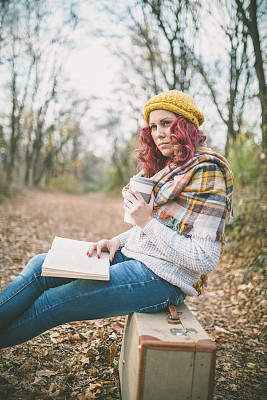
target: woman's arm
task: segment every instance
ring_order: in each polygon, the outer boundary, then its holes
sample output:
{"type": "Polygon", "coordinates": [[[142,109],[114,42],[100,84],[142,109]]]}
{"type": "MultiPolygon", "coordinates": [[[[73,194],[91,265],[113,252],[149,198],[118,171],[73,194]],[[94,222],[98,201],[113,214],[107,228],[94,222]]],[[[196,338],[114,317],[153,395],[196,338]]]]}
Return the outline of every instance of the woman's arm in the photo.
{"type": "Polygon", "coordinates": [[[119,249],[120,248],[122,248],[126,243],[128,239],[132,229],[131,227],[130,229],[114,237],[113,239],[118,239],[120,243],[119,249]]]}
{"type": "Polygon", "coordinates": [[[166,226],[154,218],[149,222],[148,222],[142,231],[155,246],[156,246],[166,259],[174,264],[178,263],[188,269],[206,274],[210,272],[214,269],[218,262],[221,251],[221,243],[208,240],[194,238],[180,234],[176,231],[166,226]]]}

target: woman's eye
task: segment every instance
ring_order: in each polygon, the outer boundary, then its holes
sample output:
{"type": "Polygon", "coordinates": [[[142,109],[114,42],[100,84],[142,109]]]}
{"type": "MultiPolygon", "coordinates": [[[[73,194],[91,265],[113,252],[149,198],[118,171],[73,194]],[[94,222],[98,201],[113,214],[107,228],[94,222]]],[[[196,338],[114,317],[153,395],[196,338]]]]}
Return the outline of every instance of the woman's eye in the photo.
{"type": "Polygon", "coordinates": [[[150,128],[152,130],[157,129],[157,126],[155,125],[151,125],[150,128]]]}
{"type": "Polygon", "coordinates": [[[163,124],[165,126],[169,126],[171,122],[172,121],[164,121],[163,124]]]}

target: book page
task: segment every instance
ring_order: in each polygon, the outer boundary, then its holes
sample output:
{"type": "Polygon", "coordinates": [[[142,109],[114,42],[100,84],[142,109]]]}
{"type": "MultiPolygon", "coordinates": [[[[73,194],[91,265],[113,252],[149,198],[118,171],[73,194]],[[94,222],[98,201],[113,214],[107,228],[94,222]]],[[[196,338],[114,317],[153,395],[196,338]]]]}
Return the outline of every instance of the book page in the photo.
{"type": "Polygon", "coordinates": [[[67,252],[78,253],[82,254],[83,253],[86,255],[89,246],[91,242],[82,241],[64,238],[56,236],[53,241],[51,248],[52,249],[59,250],[63,250],[67,252]]]}

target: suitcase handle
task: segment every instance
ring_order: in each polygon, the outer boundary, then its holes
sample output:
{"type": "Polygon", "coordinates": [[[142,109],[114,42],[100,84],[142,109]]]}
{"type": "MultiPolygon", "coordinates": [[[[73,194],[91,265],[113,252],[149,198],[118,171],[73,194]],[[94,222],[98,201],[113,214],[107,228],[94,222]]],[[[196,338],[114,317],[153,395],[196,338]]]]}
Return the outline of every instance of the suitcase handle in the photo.
{"type": "Polygon", "coordinates": [[[168,306],[170,313],[168,317],[168,323],[173,324],[181,324],[181,321],[176,309],[177,308],[173,305],[171,304],[168,306]]]}

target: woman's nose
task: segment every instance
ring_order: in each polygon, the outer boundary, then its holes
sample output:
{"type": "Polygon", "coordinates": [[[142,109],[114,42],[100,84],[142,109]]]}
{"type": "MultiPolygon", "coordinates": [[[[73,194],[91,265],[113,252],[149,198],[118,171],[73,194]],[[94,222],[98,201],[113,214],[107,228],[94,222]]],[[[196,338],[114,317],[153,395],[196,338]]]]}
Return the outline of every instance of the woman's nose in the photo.
{"type": "Polygon", "coordinates": [[[157,129],[156,133],[157,137],[165,136],[165,132],[164,127],[163,127],[159,125],[158,127],[157,125],[157,129]]]}

